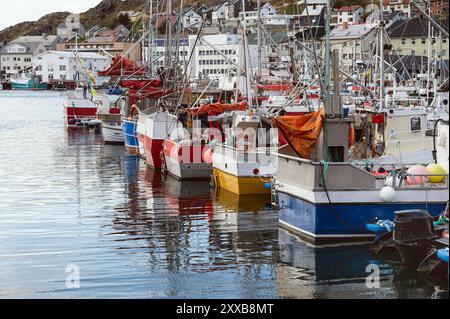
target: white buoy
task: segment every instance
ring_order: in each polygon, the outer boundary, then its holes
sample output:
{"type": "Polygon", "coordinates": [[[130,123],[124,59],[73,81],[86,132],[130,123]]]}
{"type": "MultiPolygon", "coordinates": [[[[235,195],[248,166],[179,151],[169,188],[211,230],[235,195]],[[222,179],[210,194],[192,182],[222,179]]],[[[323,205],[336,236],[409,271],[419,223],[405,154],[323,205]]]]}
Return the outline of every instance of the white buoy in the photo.
{"type": "Polygon", "coordinates": [[[395,199],[396,195],[396,193],[394,189],[390,186],[386,186],[382,188],[380,192],[380,198],[385,202],[391,202],[395,199]]]}

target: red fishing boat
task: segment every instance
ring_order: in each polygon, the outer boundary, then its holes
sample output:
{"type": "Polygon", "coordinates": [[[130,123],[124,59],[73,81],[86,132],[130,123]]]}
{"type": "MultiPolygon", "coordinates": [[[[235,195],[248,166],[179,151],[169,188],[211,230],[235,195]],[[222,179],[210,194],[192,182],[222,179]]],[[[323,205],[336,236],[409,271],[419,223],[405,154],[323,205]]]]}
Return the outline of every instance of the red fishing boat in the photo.
{"type": "Polygon", "coordinates": [[[74,91],[69,94],[67,99],[64,103],[65,118],[65,122],[67,127],[76,127],[88,125],[93,124],[96,119],[97,113],[97,105],[92,101],[86,98],[83,93],[83,89],[74,91]]]}

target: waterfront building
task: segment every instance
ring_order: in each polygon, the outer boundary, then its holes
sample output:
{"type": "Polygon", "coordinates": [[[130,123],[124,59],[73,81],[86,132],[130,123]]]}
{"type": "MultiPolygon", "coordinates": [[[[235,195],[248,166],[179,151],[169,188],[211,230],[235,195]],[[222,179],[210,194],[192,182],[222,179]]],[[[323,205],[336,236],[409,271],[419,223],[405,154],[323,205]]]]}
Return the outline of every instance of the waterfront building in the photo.
{"type": "Polygon", "coordinates": [[[11,42],[1,48],[0,53],[0,66],[2,73],[2,79],[8,79],[16,77],[21,73],[27,72],[32,70],[32,59],[34,55],[40,54],[46,51],[45,45],[41,42],[11,42]]]}
{"type": "Polygon", "coordinates": [[[128,35],[129,31],[124,29],[119,26],[119,27],[114,30],[103,29],[93,33],[93,36],[86,39],[76,39],[75,37],[63,43],[57,44],[57,51],[74,51],[96,53],[108,56],[115,56],[127,54],[127,57],[131,60],[136,62],[141,61],[141,49],[140,45],[136,45],[133,43],[128,35]],[[134,47],[131,51],[130,49],[134,47]]]}
{"type": "MultiPolygon", "coordinates": [[[[91,71],[94,75],[99,71],[107,69],[111,61],[109,58],[99,54],[88,52],[78,52],[77,57],[73,52],[51,51],[47,51],[32,58],[32,65],[37,77],[43,82],[50,82],[53,80],[59,80],[63,81],[68,80],[86,81],[86,70],[83,70],[80,64],[79,60],[82,60],[85,67],[91,71]]],[[[97,77],[94,78],[97,85],[101,85],[108,80],[97,77]]]]}
{"type": "Polygon", "coordinates": [[[62,42],[62,38],[57,35],[51,35],[43,34],[39,36],[21,36],[10,42],[11,43],[42,43],[46,51],[52,50],[56,50],[56,48],[57,44],[62,42]]]}
{"type": "MultiPolygon", "coordinates": [[[[237,34],[220,34],[212,35],[202,36],[197,46],[194,46],[196,36],[189,36],[190,51],[194,47],[192,63],[189,70],[190,74],[190,79],[194,81],[202,79],[218,80],[216,82],[217,86],[224,90],[232,90],[237,84],[238,68],[245,69],[244,52],[241,40],[242,36],[237,34]]],[[[257,45],[248,44],[247,66],[249,70],[256,68],[257,58],[257,45]]]]}

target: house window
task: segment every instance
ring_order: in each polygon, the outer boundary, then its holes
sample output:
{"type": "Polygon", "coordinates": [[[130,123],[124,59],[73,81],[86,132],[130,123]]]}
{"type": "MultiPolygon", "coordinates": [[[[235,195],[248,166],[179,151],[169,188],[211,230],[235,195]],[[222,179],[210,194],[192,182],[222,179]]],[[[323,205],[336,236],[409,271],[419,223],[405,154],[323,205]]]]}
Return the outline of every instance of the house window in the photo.
{"type": "Polygon", "coordinates": [[[426,44],[426,38],[422,38],[421,40],[422,44],[426,44]]]}
{"type": "Polygon", "coordinates": [[[401,41],[402,44],[406,44],[406,39],[402,38],[401,41]]]}
{"type": "Polygon", "coordinates": [[[59,71],[66,71],[66,66],[64,65],[60,65],[59,67],[59,71]]]}
{"type": "Polygon", "coordinates": [[[415,44],[415,39],[411,39],[411,44],[415,45],[413,44],[415,44]]]}
{"type": "Polygon", "coordinates": [[[421,131],[421,118],[419,117],[412,117],[410,120],[411,132],[414,132],[421,131]]]}

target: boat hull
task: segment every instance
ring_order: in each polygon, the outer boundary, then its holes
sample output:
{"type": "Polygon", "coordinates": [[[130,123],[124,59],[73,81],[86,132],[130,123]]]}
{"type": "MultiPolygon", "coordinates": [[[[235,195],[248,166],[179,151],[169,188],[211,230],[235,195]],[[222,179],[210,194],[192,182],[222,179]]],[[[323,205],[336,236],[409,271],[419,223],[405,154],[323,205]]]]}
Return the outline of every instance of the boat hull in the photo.
{"type": "Polygon", "coordinates": [[[205,145],[179,145],[172,141],[166,140],[164,144],[164,165],[170,175],[180,180],[207,180],[211,178],[212,169],[212,165],[204,162],[202,156],[205,149],[205,145]]]}
{"type": "Polygon", "coordinates": [[[147,134],[144,138],[144,146],[145,158],[147,166],[148,166],[155,169],[160,169],[162,164],[161,157],[163,149],[164,140],[154,139],[150,138],[147,134]]]}
{"type": "Polygon", "coordinates": [[[139,155],[139,143],[137,137],[136,129],[137,125],[136,121],[124,119],[123,122],[123,132],[124,142],[126,149],[129,154],[135,155],[139,155]]]}
{"type": "Polygon", "coordinates": [[[47,90],[48,88],[48,84],[46,83],[33,84],[31,83],[20,83],[12,81],[11,84],[11,88],[14,90],[47,90]]]}
{"type": "Polygon", "coordinates": [[[85,106],[87,107],[79,106],[65,106],[65,122],[67,127],[78,127],[82,125],[84,121],[95,120],[97,115],[97,108],[93,107],[85,106]]]}
{"type": "Polygon", "coordinates": [[[238,195],[248,195],[255,194],[270,195],[270,189],[267,189],[265,186],[266,181],[259,177],[236,176],[222,171],[214,167],[213,174],[214,180],[217,188],[221,188],[238,195]]]}
{"type": "MultiPolygon", "coordinates": [[[[365,229],[365,225],[376,218],[384,220],[393,220],[395,211],[415,209],[426,209],[431,215],[436,216],[440,214],[445,208],[445,202],[439,203],[412,202],[408,203],[378,203],[374,202],[370,203],[338,203],[328,204],[324,203],[316,204],[310,202],[304,199],[282,192],[278,192],[276,201],[279,208],[280,206],[279,219],[280,225],[307,240],[314,243],[344,241],[356,241],[371,238],[375,235],[365,229]]],[[[354,198],[359,198],[356,192],[354,198]]]]}
{"type": "Polygon", "coordinates": [[[123,130],[121,122],[102,122],[102,133],[103,141],[108,144],[124,144],[124,139],[123,130]]]}

